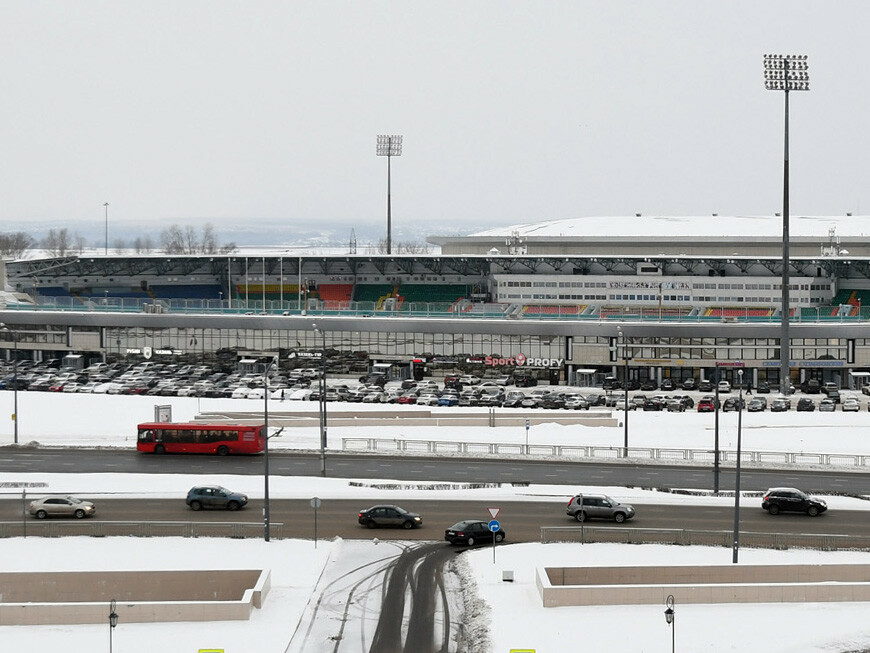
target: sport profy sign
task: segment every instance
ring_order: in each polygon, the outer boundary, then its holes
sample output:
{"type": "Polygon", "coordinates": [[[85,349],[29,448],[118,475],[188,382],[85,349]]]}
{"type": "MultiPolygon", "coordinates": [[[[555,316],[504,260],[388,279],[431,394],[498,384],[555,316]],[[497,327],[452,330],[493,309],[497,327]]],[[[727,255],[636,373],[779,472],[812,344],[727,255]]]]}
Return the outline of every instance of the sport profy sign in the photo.
{"type": "Polygon", "coordinates": [[[561,367],[564,362],[564,358],[536,358],[528,357],[521,353],[508,358],[504,358],[488,356],[484,358],[484,364],[488,366],[503,366],[512,365],[518,367],[527,367],[546,368],[561,367]]]}

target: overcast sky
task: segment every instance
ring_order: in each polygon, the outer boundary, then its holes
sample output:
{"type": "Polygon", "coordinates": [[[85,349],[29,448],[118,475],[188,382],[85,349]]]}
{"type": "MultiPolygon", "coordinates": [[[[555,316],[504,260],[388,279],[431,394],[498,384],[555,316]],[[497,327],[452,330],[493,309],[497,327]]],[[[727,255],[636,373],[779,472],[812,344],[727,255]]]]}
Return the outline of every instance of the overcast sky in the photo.
{"type": "Polygon", "coordinates": [[[633,214],[770,214],[781,209],[783,93],[764,90],[761,56],[766,52],[808,54],[812,91],[791,94],[792,214],[870,213],[868,80],[870,3],[860,0],[825,3],[796,1],[499,1],[417,3],[404,1],[237,1],[55,2],[0,0],[0,218],[7,224],[67,219],[71,228],[101,227],[104,202],[109,202],[112,231],[134,221],[275,220],[307,226],[337,222],[376,228],[385,223],[386,159],[374,156],[377,133],[403,134],[404,152],[392,165],[394,226],[447,234],[544,219],[633,214]]]}

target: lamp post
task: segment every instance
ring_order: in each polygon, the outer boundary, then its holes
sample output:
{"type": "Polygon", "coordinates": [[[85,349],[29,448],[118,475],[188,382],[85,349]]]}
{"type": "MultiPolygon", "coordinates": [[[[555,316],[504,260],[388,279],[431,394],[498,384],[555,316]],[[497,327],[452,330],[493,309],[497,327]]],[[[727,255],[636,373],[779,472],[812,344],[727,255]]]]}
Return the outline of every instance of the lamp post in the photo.
{"type": "Polygon", "coordinates": [[[734,526],[733,539],[733,552],[732,563],[736,564],[738,562],[739,548],[739,521],[740,499],[741,465],[742,418],[743,400],[743,388],[742,384],[743,370],[739,368],[738,373],[740,385],[738,404],[737,454],[736,467],[735,492],[734,526]]]}
{"type": "Polygon", "coordinates": [[[325,331],[322,330],[314,323],[313,328],[316,334],[318,334],[322,337],[321,360],[321,366],[319,384],[319,407],[320,439],[321,476],[326,477],[327,423],[326,388],[326,348],[325,331]]]}
{"type": "Polygon", "coordinates": [[[391,167],[390,163],[393,156],[401,156],[402,152],[402,141],[403,137],[400,135],[378,135],[376,152],[377,156],[386,156],[388,160],[387,191],[387,237],[386,241],[387,249],[387,255],[391,254],[391,167]]]}
{"type": "Polygon", "coordinates": [[[107,202],[103,204],[105,211],[105,255],[109,254],[108,253],[108,209],[109,203],[107,202]]]}
{"type": "Polygon", "coordinates": [[[671,627],[672,641],[672,653],[675,651],[675,600],[673,595],[669,595],[666,600],[666,609],[664,612],[666,623],[671,627]]]}
{"type": "Polygon", "coordinates": [[[764,73],[766,90],[784,91],[784,162],[783,171],[782,282],[782,294],[780,348],[780,389],[783,396],[788,396],[790,389],[790,381],[789,364],[790,360],[789,323],[790,316],[789,289],[789,91],[809,91],[809,75],[806,55],[790,55],[764,54],[764,73]]]}
{"type": "Polygon", "coordinates": [[[118,623],[118,615],[115,610],[116,608],[116,600],[112,598],[110,605],[110,612],[108,616],[109,624],[110,628],[109,632],[110,638],[109,637],[110,645],[110,653],[112,653],[113,647],[113,632],[118,623]]]}
{"type": "Polygon", "coordinates": [[[714,378],[715,386],[714,411],[714,494],[718,495],[719,491],[719,471],[720,473],[719,460],[719,395],[720,367],[718,361],[715,364],[715,374],[714,378]]]}
{"type": "Polygon", "coordinates": [[[14,444],[18,444],[18,382],[17,375],[19,362],[18,359],[18,333],[4,324],[0,322],[0,330],[10,334],[13,341],[13,354],[14,358],[13,363],[13,416],[12,414],[14,444]]]}
{"type": "Polygon", "coordinates": [[[622,344],[622,350],[624,366],[623,382],[624,388],[624,405],[623,409],[624,415],[624,438],[623,457],[628,457],[629,437],[629,428],[628,423],[629,407],[628,386],[629,388],[628,369],[628,361],[627,338],[625,333],[621,327],[617,327],[620,340],[622,344]]]}
{"type": "Polygon", "coordinates": [[[267,365],[264,371],[264,480],[264,507],[263,511],[264,521],[264,541],[270,542],[270,506],[269,483],[269,419],[268,410],[269,388],[268,380],[269,376],[269,372],[273,366],[277,366],[277,355],[271,363],[267,365]]]}

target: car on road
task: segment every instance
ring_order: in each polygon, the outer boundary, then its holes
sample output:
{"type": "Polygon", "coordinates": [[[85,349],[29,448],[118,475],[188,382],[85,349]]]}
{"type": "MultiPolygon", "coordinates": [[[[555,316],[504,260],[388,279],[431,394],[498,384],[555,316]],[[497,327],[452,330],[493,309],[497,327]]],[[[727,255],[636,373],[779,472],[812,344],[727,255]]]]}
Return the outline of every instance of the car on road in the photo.
{"type": "Polygon", "coordinates": [[[422,516],[417,513],[410,512],[396,505],[376,505],[358,512],[358,523],[369,528],[386,527],[400,527],[406,529],[416,528],[422,526],[423,520],[422,516]]]}
{"type": "Polygon", "coordinates": [[[506,535],[505,531],[500,527],[496,533],[489,530],[488,522],[477,520],[465,520],[456,523],[445,530],[445,540],[453,544],[464,544],[468,546],[473,546],[477,544],[491,542],[501,542],[505,539],[506,535]]]}
{"type": "Polygon", "coordinates": [[[192,510],[196,511],[206,508],[225,509],[233,511],[237,510],[245,506],[248,501],[248,497],[243,494],[234,492],[221,486],[198,486],[190,489],[187,495],[186,503],[192,510]]]}
{"type": "Polygon", "coordinates": [[[28,513],[39,519],[44,519],[51,516],[68,516],[80,519],[91,516],[95,513],[95,507],[93,503],[89,501],[85,501],[72,496],[64,497],[46,497],[32,501],[28,507],[28,513]]]}
{"type": "Polygon", "coordinates": [[[578,521],[585,521],[591,519],[605,519],[621,523],[636,516],[634,506],[620,503],[608,495],[592,494],[578,494],[570,499],[566,507],[566,514],[578,521]]]}
{"type": "Polygon", "coordinates": [[[808,495],[797,489],[788,487],[770,488],[764,495],[762,501],[762,508],[773,515],[783,512],[801,512],[814,517],[827,510],[827,503],[823,500],[808,495]]]}

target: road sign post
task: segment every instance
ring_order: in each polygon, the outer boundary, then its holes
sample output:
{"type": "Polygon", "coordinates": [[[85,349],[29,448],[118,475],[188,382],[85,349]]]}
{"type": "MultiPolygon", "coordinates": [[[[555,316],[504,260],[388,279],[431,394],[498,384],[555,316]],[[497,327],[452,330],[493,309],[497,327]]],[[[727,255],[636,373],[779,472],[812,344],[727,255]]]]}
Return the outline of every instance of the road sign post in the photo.
{"type": "Polygon", "coordinates": [[[526,435],[525,442],[526,454],[528,454],[529,441],[530,419],[526,417],[525,424],[526,435]]]}
{"type": "Polygon", "coordinates": [[[322,505],[322,501],[319,497],[315,497],[310,500],[310,506],[314,509],[314,540],[315,548],[317,548],[317,512],[318,508],[322,505]]]}
{"type": "MultiPolygon", "coordinates": [[[[492,534],[493,550],[493,564],[496,560],[495,558],[496,544],[496,535],[500,529],[500,524],[494,517],[488,524],[488,528],[492,534]]],[[[493,509],[489,509],[491,513],[494,510],[498,513],[499,509],[493,509]]]]}

